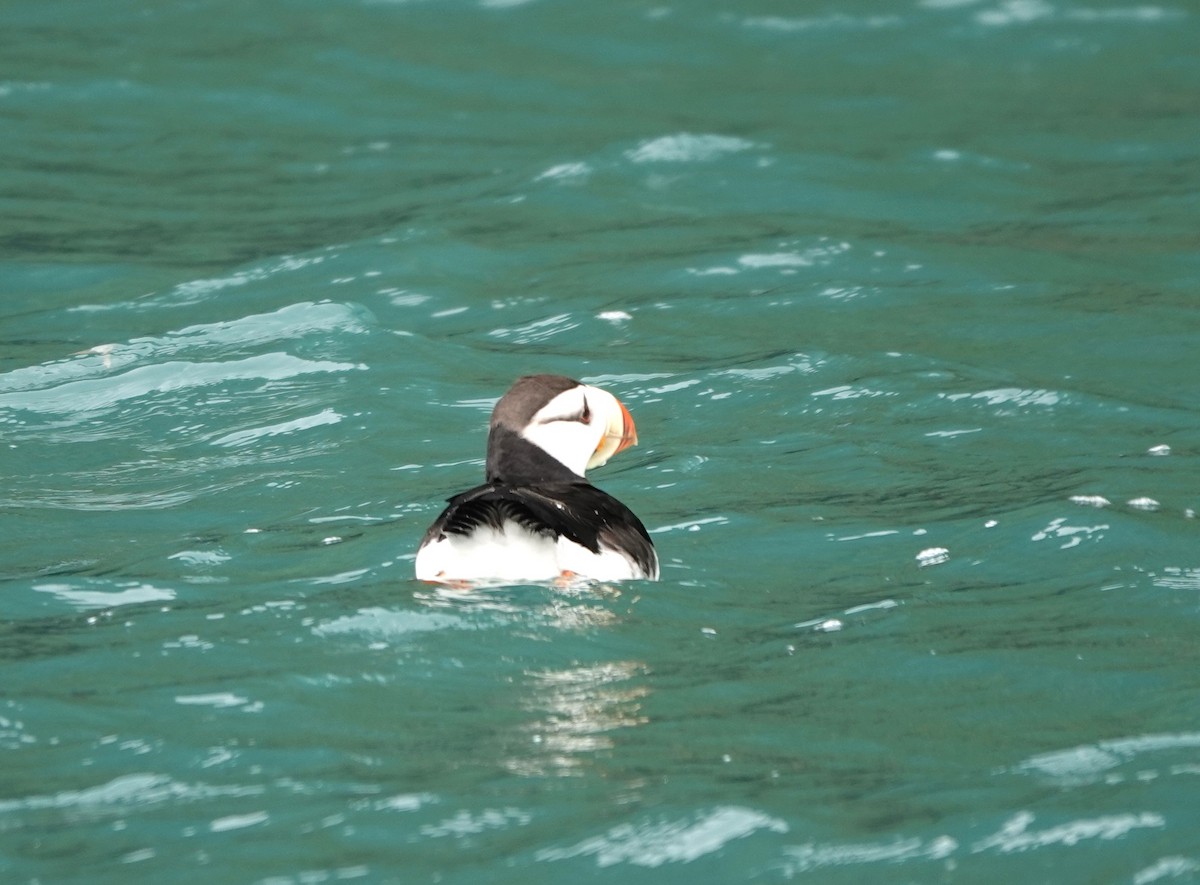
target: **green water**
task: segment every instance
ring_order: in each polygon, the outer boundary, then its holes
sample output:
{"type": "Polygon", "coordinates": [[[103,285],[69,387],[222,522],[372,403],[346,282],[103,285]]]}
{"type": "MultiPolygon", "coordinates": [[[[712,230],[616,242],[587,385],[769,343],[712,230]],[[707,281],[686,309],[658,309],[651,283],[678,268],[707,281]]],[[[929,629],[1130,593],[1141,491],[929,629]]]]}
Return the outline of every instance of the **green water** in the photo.
{"type": "Polygon", "coordinates": [[[1200,335],[1200,13],[1193,4],[1027,0],[808,3],[310,2],[9,2],[0,14],[0,686],[0,881],[17,883],[614,882],[1162,882],[1200,879],[1198,339],[1200,335]],[[662,582],[445,592],[412,581],[413,548],[447,496],[479,481],[489,406],[517,374],[558,371],[606,386],[631,408],[642,443],[593,475],[651,528],[663,562],[662,582]]]}

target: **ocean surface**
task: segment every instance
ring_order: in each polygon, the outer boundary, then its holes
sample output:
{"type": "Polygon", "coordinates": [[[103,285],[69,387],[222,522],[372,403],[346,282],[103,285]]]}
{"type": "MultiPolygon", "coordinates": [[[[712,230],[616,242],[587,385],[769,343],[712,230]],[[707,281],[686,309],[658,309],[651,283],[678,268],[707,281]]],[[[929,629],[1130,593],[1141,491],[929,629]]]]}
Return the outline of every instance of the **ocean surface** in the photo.
{"type": "Polygon", "coordinates": [[[805,2],[230,0],[13,0],[0,13],[0,875],[4,883],[729,883],[1147,883],[1200,881],[1200,7],[1167,0],[953,0],[805,2]],[[663,558],[661,582],[446,590],[412,580],[414,548],[445,498],[480,481],[488,410],[517,375],[563,372],[613,391],[633,412],[642,442],[591,476],[643,518],[663,558]]]}

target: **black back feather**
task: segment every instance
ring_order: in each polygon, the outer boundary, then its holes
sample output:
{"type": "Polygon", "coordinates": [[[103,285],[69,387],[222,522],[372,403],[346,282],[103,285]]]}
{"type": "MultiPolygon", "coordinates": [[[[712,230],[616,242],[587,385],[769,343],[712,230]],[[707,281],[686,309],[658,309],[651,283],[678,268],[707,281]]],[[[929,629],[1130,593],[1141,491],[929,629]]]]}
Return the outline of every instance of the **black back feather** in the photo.
{"type": "Polygon", "coordinates": [[[657,556],[645,527],[633,512],[617,499],[582,479],[571,482],[556,482],[529,486],[495,482],[485,484],[449,498],[449,505],[428,531],[422,543],[428,543],[450,534],[467,535],[483,525],[498,529],[507,521],[512,521],[530,532],[551,537],[562,535],[594,553],[599,553],[602,546],[625,554],[648,576],[657,576],[657,556]]]}

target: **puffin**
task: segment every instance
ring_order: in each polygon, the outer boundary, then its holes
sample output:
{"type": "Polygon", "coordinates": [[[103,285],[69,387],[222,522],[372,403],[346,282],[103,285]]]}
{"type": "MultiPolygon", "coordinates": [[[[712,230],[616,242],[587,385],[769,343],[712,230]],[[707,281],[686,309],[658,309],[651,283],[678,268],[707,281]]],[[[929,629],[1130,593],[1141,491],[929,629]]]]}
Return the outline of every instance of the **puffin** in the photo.
{"type": "Polygon", "coordinates": [[[426,531],[415,556],[416,579],[436,583],[572,581],[578,579],[613,581],[659,578],[659,559],[644,525],[625,504],[588,482],[586,470],[606,463],[612,456],[637,443],[636,427],[628,410],[612,393],[561,375],[537,374],[518,378],[493,409],[489,425],[484,483],[448,499],[448,506],[426,531]]]}

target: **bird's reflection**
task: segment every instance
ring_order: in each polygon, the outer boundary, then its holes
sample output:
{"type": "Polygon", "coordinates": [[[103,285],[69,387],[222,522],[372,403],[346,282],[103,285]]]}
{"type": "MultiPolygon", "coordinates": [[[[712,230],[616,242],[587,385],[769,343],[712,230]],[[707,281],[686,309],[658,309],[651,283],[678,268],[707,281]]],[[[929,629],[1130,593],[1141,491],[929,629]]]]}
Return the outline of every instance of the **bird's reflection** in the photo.
{"type": "Polygon", "coordinates": [[[517,601],[503,592],[496,592],[485,587],[433,587],[414,593],[414,600],[424,607],[470,613],[482,613],[514,616],[531,626],[547,627],[558,630],[573,631],[611,626],[620,620],[619,615],[610,609],[592,602],[614,602],[621,597],[621,590],[613,585],[582,582],[578,584],[555,585],[552,595],[540,604],[534,605],[517,601]]]}
{"type": "MultiPolygon", "coordinates": [[[[615,747],[615,732],[647,723],[642,704],[650,691],[643,677],[650,671],[644,662],[627,660],[579,663],[563,668],[529,668],[516,684],[515,705],[531,716],[505,737],[501,760],[506,769],[523,776],[573,776],[583,774],[592,762],[615,747]]],[[[583,581],[578,584],[556,584],[534,604],[501,589],[431,587],[414,594],[415,601],[426,607],[510,620],[525,634],[558,642],[562,635],[612,629],[622,621],[621,609],[636,604],[638,597],[624,598],[621,586],[583,581]]]]}

